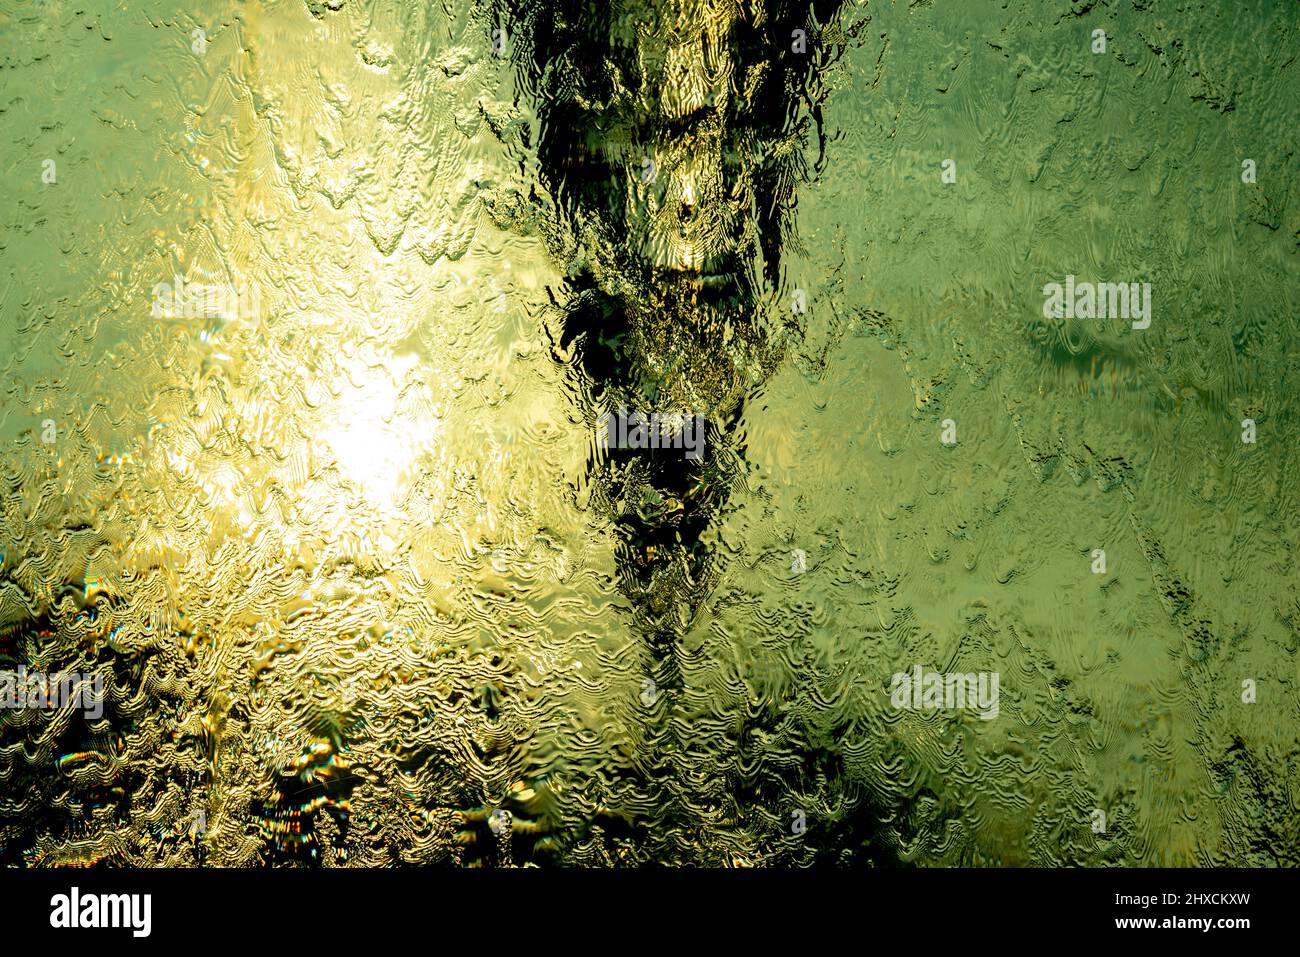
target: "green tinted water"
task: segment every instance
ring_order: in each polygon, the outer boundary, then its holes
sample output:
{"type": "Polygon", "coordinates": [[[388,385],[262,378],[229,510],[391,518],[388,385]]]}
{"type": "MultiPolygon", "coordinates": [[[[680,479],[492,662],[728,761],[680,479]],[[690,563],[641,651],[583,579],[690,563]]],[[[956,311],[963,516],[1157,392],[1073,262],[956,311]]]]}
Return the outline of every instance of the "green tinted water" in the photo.
{"type": "Polygon", "coordinates": [[[537,153],[540,101],[493,46],[494,17],[401,3],[72,4],[0,2],[0,162],[9,203],[0,239],[0,666],[105,676],[103,717],[27,708],[0,711],[0,860],[35,864],[460,863],[1295,864],[1300,851],[1297,541],[1297,44],[1300,12],[1294,3],[905,3],[844,6],[844,54],[824,69],[825,168],[801,185],[772,310],[803,302],[765,332],[776,359],[675,339],[706,307],[656,300],[634,349],[637,376],[677,356],[688,373],[662,378],[666,407],[744,390],[694,492],[677,501],[669,480],[604,471],[595,416],[613,400],[563,340],[567,283],[583,242],[563,237],[537,153]],[[1044,315],[1045,285],[1079,281],[1151,284],[1150,321],[1044,315]],[[899,706],[890,688],[919,664],[924,672],[999,675],[998,711],[899,706]]]}

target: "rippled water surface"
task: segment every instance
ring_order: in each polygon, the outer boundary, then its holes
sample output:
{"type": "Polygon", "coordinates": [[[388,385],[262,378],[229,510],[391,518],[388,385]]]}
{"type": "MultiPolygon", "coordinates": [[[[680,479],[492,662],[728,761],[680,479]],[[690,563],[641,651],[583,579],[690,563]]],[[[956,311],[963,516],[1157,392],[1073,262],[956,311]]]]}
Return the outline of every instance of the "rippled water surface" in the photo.
{"type": "Polygon", "coordinates": [[[454,864],[1294,865],[1300,862],[1298,332],[1300,9],[1294,2],[723,2],[652,0],[495,4],[339,0],[185,3],[0,2],[0,511],[0,669],[100,677],[103,714],[26,707],[0,710],[0,863],[38,865],[454,864]],[[1067,281],[1150,283],[1150,322],[1049,315],[1043,286],[1067,281]],[[961,707],[899,707],[890,686],[915,669],[998,676],[997,716],[961,707]],[[605,413],[700,417],[701,454],[609,447],[605,413]]]}

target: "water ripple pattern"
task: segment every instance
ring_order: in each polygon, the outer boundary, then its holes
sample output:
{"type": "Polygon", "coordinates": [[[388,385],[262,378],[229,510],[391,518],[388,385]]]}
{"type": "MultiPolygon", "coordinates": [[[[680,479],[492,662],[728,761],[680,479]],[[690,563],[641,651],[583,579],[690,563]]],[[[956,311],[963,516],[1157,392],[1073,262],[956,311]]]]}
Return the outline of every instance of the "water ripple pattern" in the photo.
{"type": "Polygon", "coordinates": [[[78,674],[103,683],[99,711],[7,706],[0,711],[0,865],[317,866],[1300,865],[1300,461],[1300,201],[1296,133],[1300,12],[1295,4],[1150,1],[1128,3],[629,0],[516,4],[339,0],[0,3],[0,166],[9,200],[0,230],[0,672],[78,674]],[[632,398],[708,417],[706,456],[680,473],[605,446],[598,417],[632,398]],[[1151,323],[1050,314],[1043,287],[1067,280],[1151,284],[1151,323]],[[932,672],[998,676],[997,715],[897,698],[897,677],[932,672]],[[592,55],[531,76],[526,58],[567,29],[590,31],[592,55]],[[561,195],[596,156],[614,178],[614,218],[585,215],[605,200],[561,195]],[[654,137],[555,125],[577,111],[665,123],[654,137]],[[788,110],[753,115],[777,89],[792,92],[788,110]],[[730,307],[705,302],[730,283],[743,291],[730,307]],[[614,358],[594,374],[597,343],[614,358]]]}

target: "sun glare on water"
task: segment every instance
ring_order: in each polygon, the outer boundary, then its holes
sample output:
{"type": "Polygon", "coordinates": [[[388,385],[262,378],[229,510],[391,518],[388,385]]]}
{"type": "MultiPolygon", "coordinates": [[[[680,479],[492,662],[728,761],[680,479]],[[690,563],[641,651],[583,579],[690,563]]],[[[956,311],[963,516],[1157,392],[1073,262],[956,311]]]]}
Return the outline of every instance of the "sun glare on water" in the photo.
{"type": "Polygon", "coordinates": [[[321,421],[329,423],[318,435],[331,454],[342,476],[359,488],[370,503],[379,508],[390,509],[396,506],[404,482],[416,458],[431,444],[439,424],[432,415],[412,410],[405,394],[407,389],[424,389],[420,384],[404,384],[417,361],[415,356],[389,357],[381,365],[371,366],[358,359],[348,360],[343,367],[347,373],[336,382],[337,395],[321,412],[321,421]]]}

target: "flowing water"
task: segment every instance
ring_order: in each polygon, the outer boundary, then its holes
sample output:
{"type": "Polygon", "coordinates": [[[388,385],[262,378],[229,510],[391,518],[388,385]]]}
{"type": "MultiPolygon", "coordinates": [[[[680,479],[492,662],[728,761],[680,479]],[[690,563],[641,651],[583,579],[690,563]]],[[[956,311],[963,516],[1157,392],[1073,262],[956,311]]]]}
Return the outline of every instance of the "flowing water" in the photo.
{"type": "Polygon", "coordinates": [[[0,163],[7,200],[0,244],[0,669],[102,680],[98,709],[7,707],[0,712],[0,863],[7,865],[806,865],[1264,865],[1300,863],[1300,594],[1297,583],[1300,196],[1297,192],[1300,10],[1295,2],[1133,2],[570,0],[524,4],[334,0],[185,4],[0,0],[0,163]],[[1050,284],[1135,283],[1123,315],[1047,305],[1050,284]],[[699,418],[698,455],[626,441],[628,414],[654,412],[677,431],[699,418]],[[979,708],[925,694],[934,673],[985,678],[979,708]]]}

